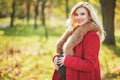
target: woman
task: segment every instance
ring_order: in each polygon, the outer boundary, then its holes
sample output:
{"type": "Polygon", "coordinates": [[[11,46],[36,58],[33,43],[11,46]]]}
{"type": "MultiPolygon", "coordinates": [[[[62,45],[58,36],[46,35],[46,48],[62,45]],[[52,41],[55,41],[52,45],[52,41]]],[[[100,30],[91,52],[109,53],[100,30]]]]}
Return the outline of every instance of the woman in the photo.
{"type": "Polygon", "coordinates": [[[53,58],[54,64],[56,69],[53,75],[53,79],[51,80],[101,80],[100,71],[99,58],[98,60],[100,46],[100,42],[104,40],[104,31],[103,27],[98,18],[91,5],[87,2],[80,2],[76,4],[75,4],[72,9],[70,14],[70,18],[67,21],[67,27],[68,27],[65,32],[57,43],[57,52],[58,54],[53,58]],[[61,77],[57,70],[60,70],[58,69],[62,66],[65,66],[66,68],[66,77],[65,79],[61,77]],[[58,57],[62,54],[63,52],[63,56],[62,57],[58,57]],[[59,67],[58,65],[59,63],[59,67]]]}

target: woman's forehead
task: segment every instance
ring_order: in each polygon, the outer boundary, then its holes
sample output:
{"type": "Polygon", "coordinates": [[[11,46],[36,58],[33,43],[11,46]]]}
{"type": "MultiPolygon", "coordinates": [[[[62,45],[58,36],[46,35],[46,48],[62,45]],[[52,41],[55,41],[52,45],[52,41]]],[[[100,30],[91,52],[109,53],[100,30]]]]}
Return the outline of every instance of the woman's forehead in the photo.
{"type": "Polygon", "coordinates": [[[79,12],[77,13],[82,12],[88,13],[87,9],[83,7],[80,7],[76,9],[75,13],[79,12]]]}

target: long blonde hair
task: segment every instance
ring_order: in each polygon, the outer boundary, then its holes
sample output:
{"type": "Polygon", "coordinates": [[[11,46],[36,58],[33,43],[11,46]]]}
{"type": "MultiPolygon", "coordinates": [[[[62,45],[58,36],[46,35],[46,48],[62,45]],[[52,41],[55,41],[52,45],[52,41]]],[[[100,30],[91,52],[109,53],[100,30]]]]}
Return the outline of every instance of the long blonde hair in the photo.
{"type": "Polygon", "coordinates": [[[105,38],[105,32],[103,28],[103,26],[100,21],[92,6],[90,3],[86,2],[80,2],[76,4],[75,4],[72,9],[69,17],[66,22],[68,29],[70,29],[70,30],[74,28],[73,24],[74,26],[73,15],[77,8],[78,10],[79,7],[83,7],[87,9],[88,10],[88,14],[89,14],[92,20],[92,22],[96,24],[98,28],[98,32],[100,36],[100,40],[103,41],[105,38]]]}

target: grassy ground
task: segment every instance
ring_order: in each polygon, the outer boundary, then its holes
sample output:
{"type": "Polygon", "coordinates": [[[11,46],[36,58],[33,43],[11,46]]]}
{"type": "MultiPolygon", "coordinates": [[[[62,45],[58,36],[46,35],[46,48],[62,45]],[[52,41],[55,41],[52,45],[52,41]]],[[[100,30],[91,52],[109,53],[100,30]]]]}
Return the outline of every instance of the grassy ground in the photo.
{"type": "MultiPolygon", "coordinates": [[[[53,23],[51,22],[46,22],[48,23],[47,25],[49,36],[49,37],[46,41],[44,34],[44,28],[39,23],[39,28],[35,30],[34,31],[33,23],[31,20],[29,24],[23,22],[18,21],[15,23],[20,25],[15,25],[15,27],[13,28],[8,28],[10,27],[3,29],[2,27],[0,30],[0,80],[51,80],[54,67],[52,62],[52,58],[55,53],[55,44],[58,39],[65,29],[65,26],[63,21],[58,21],[54,20],[57,21],[53,23]]],[[[117,67],[120,67],[120,62],[119,64],[120,58],[120,35],[118,31],[117,30],[116,36],[117,46],[104,45],[103,43],[101,46],[100,55],[101,71],[103,79],[104,80],[120,80],[120,71],[116,70],[117,67]]],[[[4,24],[4,19],[2,20],[1,20],[4,24]]],[[[5,21],[9,21],[8,19],[5,21]]]]}

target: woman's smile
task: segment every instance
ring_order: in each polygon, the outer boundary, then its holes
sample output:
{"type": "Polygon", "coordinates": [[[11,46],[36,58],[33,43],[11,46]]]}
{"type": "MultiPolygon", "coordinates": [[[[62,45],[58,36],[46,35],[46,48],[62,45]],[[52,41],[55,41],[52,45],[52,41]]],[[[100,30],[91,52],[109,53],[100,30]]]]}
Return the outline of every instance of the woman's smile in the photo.
{"type": "Polygon", "coordinates": [[[80,23],[85,20],[82,19],[78,19],[77,21],[76,19],[77,23],[80,23]]]}
{"type": "Polygon", "coordinates": [[[79,26],[84,24],[87,23],[90,17],[87,10],[85,9],[87,8],[82,7],[78,8],[75,12],[75,16],[74,14],[76,24],[79,26]]]}

